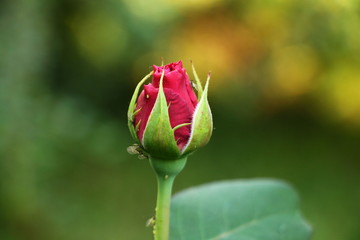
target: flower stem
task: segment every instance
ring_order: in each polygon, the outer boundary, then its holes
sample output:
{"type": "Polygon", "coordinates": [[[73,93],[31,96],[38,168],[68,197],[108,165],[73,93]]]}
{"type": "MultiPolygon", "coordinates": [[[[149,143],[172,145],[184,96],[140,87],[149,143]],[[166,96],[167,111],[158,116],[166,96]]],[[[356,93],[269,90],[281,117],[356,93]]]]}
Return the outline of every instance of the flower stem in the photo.
{"type": "Polygon", "coordinates": [[[164,179],[158,176],[157,180],[158,182],[158,189],[156,209],[156,213],[154,231],[154,236],[155,240],[168,240],[169,234],[170,214],[170,210],[171,194],[174,177],[170,177],[166,179],[164,179]]]}
{"type": "Polygon", "coordinates": [[[157,197],[156,212],[154,230],[154,240],[169,240],[170,215],[171,195],[173,183],[175,178],[181,171],[184,167],[186,163],[186,158],[175,160],[159,160],[151,158],[150,162],[156,174],[157,178],[158,190],[157,197]]]}

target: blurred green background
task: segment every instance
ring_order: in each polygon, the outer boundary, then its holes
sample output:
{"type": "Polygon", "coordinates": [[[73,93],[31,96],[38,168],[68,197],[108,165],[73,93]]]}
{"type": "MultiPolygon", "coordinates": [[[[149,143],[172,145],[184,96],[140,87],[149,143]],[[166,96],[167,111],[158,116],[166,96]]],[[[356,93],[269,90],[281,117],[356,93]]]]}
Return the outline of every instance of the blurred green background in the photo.
{"type": "Polygon", "coordinates": [[[151,239],[151,229],[145,227],[145,221],[154,214],[156,187],[155,177],[147,161],[128,155],[125,148],[133,143],[126,125],[127,106],[137,82],[150,71],[152,64],[160,64],[162,56],[166,63],[182,59],[189,70],[191,58],[204,82],[208,70],[212,71],[209,101],[212,107],[215,129],[211,142],[190,158],[186,167],[175,183],[175,192],[194,185],[224,179],[267,177],[283,179],[291,183],[300,193],[303,213],[314,228],[314,240],[360,240],[360,234],[360,25],[360,3],[356,0],[307,0],[297,1],[275,0],[187,0],[177,1],[155,0],[113,0],[95,1],[73,0],[3,0],[0,4],[0,240],[128,240],[151,239]]]}

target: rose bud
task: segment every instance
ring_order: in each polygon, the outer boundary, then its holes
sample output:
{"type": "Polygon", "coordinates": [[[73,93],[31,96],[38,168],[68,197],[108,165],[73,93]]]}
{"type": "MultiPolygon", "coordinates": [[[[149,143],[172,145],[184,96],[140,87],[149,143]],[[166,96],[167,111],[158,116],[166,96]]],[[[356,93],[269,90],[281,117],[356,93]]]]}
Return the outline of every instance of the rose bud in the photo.
{"type": "Polygon", "coordinates": [[[193,69],[198,95],[196,96],[186,71],[182,66],[182,61],[162,66],[153,66],[153,71],[140,81],[136,88],[130,103],[128,114],[128,123],[131,134],[137,143],[142,149],[144,155],[148,155],[152,158],[164,160],[173,160],[185,157],[200,147],[205,145],[210,139],[212,132],[212,117],[207,98],[208,86],[210,76],[208,76],[204,91],[193,66],[193,69]],[[152,76],[152,82],[144,86],[143,90],[138,97],[139,89],[145,82],[145,81],[152,76]]]}

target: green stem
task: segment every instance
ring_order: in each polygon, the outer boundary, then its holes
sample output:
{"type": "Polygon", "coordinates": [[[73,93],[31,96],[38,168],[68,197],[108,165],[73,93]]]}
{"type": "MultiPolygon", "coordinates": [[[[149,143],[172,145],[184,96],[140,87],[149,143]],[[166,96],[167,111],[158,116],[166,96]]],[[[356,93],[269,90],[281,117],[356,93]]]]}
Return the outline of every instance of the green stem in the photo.
{"type": "Polygon", "coordinates": [[[150,161],[151,164],[154,169],[157,176],[158,191],[157,198],[156,211],[154,231],[154,240],[169,240],[170,215],[171,195],[173,183],[175,178],[178,174],[184,167],[186,163],[186,158],[181,159],[177,160],[159,160],[151,158],[150,161]]]}
{"type": "Polygon", "coordinates": [[[154,234],[155,240],[168,240],[169,233],[170,215],[170,208],[171,198],[172,186],[174,181],[174,177],[170,177],[166,179],[164,179],[158,176],[157,179],[158,185],[158,189],[156,209],[156,213],[154,230],[154,234]]]}

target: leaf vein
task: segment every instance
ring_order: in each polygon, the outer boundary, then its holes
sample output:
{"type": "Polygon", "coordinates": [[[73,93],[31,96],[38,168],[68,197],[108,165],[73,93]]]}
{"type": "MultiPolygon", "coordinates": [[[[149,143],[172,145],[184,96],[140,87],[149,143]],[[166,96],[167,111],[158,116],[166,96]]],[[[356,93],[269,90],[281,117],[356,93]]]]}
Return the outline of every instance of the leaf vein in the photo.
{"type": "Polygon", "coordinates": [[[285,213],[289,213],[289,211],[285,211],[281,212],[278,212],[267,215],[264,215],[263,217],[256,219],[254,219],[246,223],[239,225],[239,226],[222,233],[216,236],[211,238],[210,240],[220,240],[228,236],[233,233],[242,231],[250,227],[267,218],[280,214],[285,213]]]}

